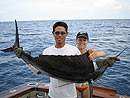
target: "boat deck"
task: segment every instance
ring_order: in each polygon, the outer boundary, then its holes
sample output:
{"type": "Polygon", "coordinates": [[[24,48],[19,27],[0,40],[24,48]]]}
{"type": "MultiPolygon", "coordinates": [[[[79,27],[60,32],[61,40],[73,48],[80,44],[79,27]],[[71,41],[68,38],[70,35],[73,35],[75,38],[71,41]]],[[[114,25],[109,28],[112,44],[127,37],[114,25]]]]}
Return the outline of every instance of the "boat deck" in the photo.
{"type": "MultiPolygon", "coordinates": [[[[41,94],[45,96],[42,98],[48,98],[48,92],[49,84],[47,83],[42,83],[32,82],[28,82],[30,83],[26,83],[22,85],[18,86],[14,88],[12,88],[8,90],[1,92],[0,93],[0,98],[39,98],[35,96],[39,94],[41,94]]],[[[130,97],[126,96],[124,96],[117,94],[115,89],[101,87],[97,86],[93,86],[93,98],[130,98],[130,97]]]]}

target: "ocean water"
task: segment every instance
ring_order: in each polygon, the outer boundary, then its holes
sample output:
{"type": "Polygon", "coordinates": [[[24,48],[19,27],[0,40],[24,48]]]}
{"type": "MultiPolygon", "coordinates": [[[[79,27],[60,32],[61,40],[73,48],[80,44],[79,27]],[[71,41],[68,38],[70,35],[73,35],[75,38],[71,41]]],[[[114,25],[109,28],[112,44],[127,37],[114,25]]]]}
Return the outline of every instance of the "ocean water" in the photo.
{"type": "MultiPolygon", "coordinates": [[[[32,56],[36,56],[41,55],[43,50],[48,47],[54,44],[55,44],[55,42],[52,33],[52,28],[53,24],[57,21],[63,21],[67,23],[69,27],[69,35],[67,36],[66,43],[73,45],[76,45],[75,38],[76,38],[76,34],[81,31],[88,32],[90,40],[89,43],[90,44],[86,47],[89,49],[95,49],[99,51],[103,51],[106,53],[106,57],[115,56],[121,52],[124,48],[128,48],[118,57],[122,60],[120,62],[116,62],[114,66],[107,69],[101,79],[96,82],[93,82],[94,85],[111,88],[116,89],[118,94],[120,94],[130,96],[130,19],[112,19],[100,20],[96,19],[98,20],[54,20],[32,21],[18,21],[19,33],[20,41],[20,45],[26,52],[30,51],[32,56]]],[[[0,51],[0,92],[11,88],[17,86],[26,82],[34,81],[39,82],[49,82],[49,80],[48,76],[44,75],[35,75],[25,64],[22,60],[17,58],[13,52],[5,53],[4,53],[0,51]]],[[[11,22],[0,22],[0,50],[3,49],[10,47],[14,44],[15,36],[15,26],[13,21],[11,22]]]]}

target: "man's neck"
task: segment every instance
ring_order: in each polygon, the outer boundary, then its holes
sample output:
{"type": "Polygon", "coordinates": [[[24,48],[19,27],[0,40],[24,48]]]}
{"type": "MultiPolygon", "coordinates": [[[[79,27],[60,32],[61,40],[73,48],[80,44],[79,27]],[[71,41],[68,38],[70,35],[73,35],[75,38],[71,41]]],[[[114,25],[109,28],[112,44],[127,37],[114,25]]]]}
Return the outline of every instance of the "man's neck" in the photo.
{"type": "Polygon", "coordinates": [[[62,44],[56,44],[55,47],[58,48],[63,48],[65,44],[66,43],[62,44]]]}

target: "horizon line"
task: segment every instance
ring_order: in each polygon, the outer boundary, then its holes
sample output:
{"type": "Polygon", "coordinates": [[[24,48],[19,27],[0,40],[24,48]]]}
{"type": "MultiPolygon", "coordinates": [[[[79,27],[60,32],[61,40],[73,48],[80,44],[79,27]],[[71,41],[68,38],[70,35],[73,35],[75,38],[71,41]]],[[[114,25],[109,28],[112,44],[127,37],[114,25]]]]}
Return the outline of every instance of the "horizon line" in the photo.
{"type": "MultiPolygon", "coordinates": [[[[56,21],[60,20],[64,21],[73,20],[129,20],[130,18],[105,18],[99,19],[101,18],[97,18],[93,19],[34,19],[26,20],[20,19],[22,20],[17,19],[15,20],[20,21],[22,22],[23,21],[56,21]]],[[[15,19],[13,20],[0,20],[0,22],[13,22],[15,19]]]]}

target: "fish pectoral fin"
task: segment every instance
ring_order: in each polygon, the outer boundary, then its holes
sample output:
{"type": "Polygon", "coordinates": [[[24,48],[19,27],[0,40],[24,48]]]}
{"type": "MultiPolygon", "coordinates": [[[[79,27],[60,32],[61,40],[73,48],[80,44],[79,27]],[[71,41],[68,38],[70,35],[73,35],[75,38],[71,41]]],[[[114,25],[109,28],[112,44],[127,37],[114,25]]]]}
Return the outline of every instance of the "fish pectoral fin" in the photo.
{"type": "Polygon", "coordinates": [[[36,68],[30,64],[26,64],[31,70],[32,72],[36,74],[40,74],[41,72],[36,68]]]}

